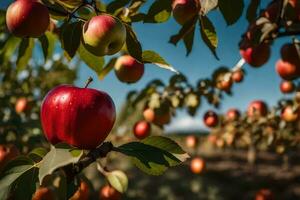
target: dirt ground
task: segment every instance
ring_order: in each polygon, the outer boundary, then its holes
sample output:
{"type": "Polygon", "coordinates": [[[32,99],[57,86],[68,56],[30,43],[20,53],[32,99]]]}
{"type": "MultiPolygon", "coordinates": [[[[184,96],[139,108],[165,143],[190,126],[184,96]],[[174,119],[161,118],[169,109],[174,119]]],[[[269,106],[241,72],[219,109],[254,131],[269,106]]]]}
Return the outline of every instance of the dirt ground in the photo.
{"type": "Polygon", "coordinates": [[[111,169],[123,169],[129,177],[129,187],[127,192],[123,199],[126,200],[217,200],[250,200],[254,199],[255,193],[262,188],[267,188],[273,191],[276,200],[295,200],[300,199],[300,152],[295,152],[289,155],[289,166],[283,165],[283,157],[273,153],[265,152],[257,153],[257,159],[254,167],[248,164],[247,159],[247,151],[237,150],[216,150],[203,147],[196,153],[206,160],[206,169],[203,174],[197,175],[193,174],[189,169],[189,160],[182,165],[169,169],[163,176],[152,176],[145,174],[131,164],[128,158],[116,159],[121,157],[117,155],[112,155],[113,158],[109,165],[111,169]]]}

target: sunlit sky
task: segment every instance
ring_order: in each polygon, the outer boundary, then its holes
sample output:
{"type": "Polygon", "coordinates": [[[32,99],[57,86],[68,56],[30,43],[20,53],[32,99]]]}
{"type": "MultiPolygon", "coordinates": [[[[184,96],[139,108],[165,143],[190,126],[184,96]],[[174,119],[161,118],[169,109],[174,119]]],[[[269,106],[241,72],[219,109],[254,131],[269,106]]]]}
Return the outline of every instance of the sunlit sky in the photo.
{"type": "MultiPolygon", "coordinates": [[[[235,24],[231,26],[227,26],[219,11],[216,10],[209,13],[209,18],[214,22],[219,39],[219,43],[217,51],[220,60],[216,60],[209,50],[202,41],[199,30],[196,30],[193,51],[187,58],[183,43],[181,41],[176,47],[168,42],[170,36],[178,32],[180,26],[172,19],[165,23],[159,24],[151,24],[135,23],[133,27],[141,43],[144,50],[153,50],[157,52],[167,61],[179,71],[188,77],[191,83],[196,84],[197,80],[210,77],[213,71],[220,66],[225,66],[232,67],[240,60],[240,56],[238,47],[238,43],[242,35],[248,26],[248,22],[243,17],[235,24]]],[[[244,111],[251,100],[257,99],[261,99],[266,101],[271,106],[276,104],[277,100],[283,97],[279,89],[280,78],[274,70],[276,61],[279,57],[280,46],[287,41],[291,41],[290,37],[278,39],[272,46],[272,56],[268,63],[262,67],[257,69],[252,68],[248,65],[244,65],[244,68],[247,72],[245,79],[241,84],[235,84],[233,88],[233,96],[225,96],[225,97],[218,112],[226,112],[227,108],[235,107],[244,111]]],[[[128,91],[143,88],[150,80],[159,78],[166,81],[174,74],[167,70],[162,69],[153,65],[145,65],[145,73],[143,77],[138,83],[129,85],[119,82],[113,71],[102,81],[98,80],[95,73],[83,64],[80,68],[78,80],[74,83],[78,86],[83,86],[86,79],[90,76],[94,77],[94,81],[91,85],[91,87],[106,91],[110,94],[118,109],[122,105],[128,91]]],[[[203,127],[202,122],[202,115],[208,109],[214,109],[203,100],[202,105],[194,119],[191,119],[185,112],[181,112],[172,122],[167,128],[172,129],[179,126],[186,127],[194,126],[197,127],[203,127]]],[[[9,1],[2,1],[0,5],[2,7],[9,1]]],[[[245,0],[246,6],[251,0],[245,0]]],[[[146,11],[148,6],[145,6],[146,11]]],[[[265,3],[270,1],[263,1],[265,3]]]]}

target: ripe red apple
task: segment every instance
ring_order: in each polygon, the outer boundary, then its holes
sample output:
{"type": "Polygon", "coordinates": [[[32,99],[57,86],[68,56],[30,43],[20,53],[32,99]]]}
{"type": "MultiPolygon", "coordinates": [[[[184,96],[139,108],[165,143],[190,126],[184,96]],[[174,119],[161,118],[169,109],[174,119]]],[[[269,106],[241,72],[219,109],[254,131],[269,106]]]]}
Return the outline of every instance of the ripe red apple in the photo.
{"type": "Polygon", "coordinates": [[[218,81],[216,87],[221,90],[226,91],[230,91],[232,84],[232,83],[231,79],[227,80],[224,80],[218,81]]]}
{"type": "Polygon", "coordinates": [[[32,200],[55,200],[57,199],[55,195],[54,191],[49,188],[45,187],[42,187],[38,188],[32,198],[32,200]]]}
{"type": "Polygon", "coordinates": [[[295,110],[294,110],[293,106],[289,105],[290,106],[286,106],[285,109],[284,107],[281,113],[281,117],[284,121],[289,122],[293,122],[297,120],[298,118],[299,120],[299,109],[295,110]]]}
{"type": "Polygon", "coordinates": [[[229,121],[233,121],[237,120],[240,116],[241,115],[239,111],[240,110],[234,109],[236,108],[232,108],[228,110],[226,114],[226,119],[229,121]]]}
{"type": "Polygon", "coordinates": [[[198,1],[196,0],[173,0],[172,5],[172,10],[174,19],[181,25],[183,25],[190,20],[196,15],[197,15],[200,9],[200,5],[198,1]]]}
{"type": "Polygon", "coordinates": [[[190,148],[195,148],[197,145],[198,141],[197,137],[193,135],[190,135],[186,137],[185,142],[187,147],[190,148]]]}
{"type": "Polygon", "coordinates": [[[143,139],[149,136],[151,131],[151,126],[149,122],[145,121],[141,121],[137,122],[134,126],[133,132],[134,132],[135,137],[139,139],[143,139]]]}
{"type": "Polygon", "coordinates": [[[97,56],[111,55],[117,53],[123,46],[126,39],[126,30],[124,26],[120,20],[110,15],[106,14],[102,14],[92,18],[84,24],[83,29],[83,38],[82,42],[88,51],[97,56]]]}
{"type": "Polygon", "coordinates": [[[99,193],[100,200],[120,200],[122,196],[122,194],[109,185],[107,185],[102,188],[101,189],[99,193]]]}
{"type": "Polygon", "coordinates": [[[274,200],[274,196],[271,190],[267,189],[262,189],[260,190],[256,193],[255,200],[274,200]]]}
{"type": "Polygon", "coordinates": [[[294,64],[287,62],[284,61],[280,59],[280,60],[277,61],[276,66],[276,70],[280,77],[286,80],[293,80],[299,76],[299,67],[298,67],[294,64]]]}
{"type": "Polygon", "coordinates": [[[119,57],[116,62],[115,65],[115,73],[117,77],[121,82],[130,83],[134,83],[136,82],[143,76],[144,72],[144,64],[139,62],[135,59],[129,55],[124,55],[120,57],[119,57]]]}
{"type": "Polygon", "coordinates": [[[263,43],[256,46],[250,46],[243,48],[240,49],[240,53],[241,55],[248,64],[254,67],[259,67],[265,64],[268,60],[270,56],[271,52],[269,44],[263,43]]]}
{"type": "Polygon", "coordinates": [[[49,25],[50,21],[49,11],[46,6],[42,4],[35,0],[17,0],[10,5],[7,10],[6,17],[6,23],[9,31],[16,36],[21,37],[38,37],[42,35],[47,29],[49,25]]]}
{"type": "Polygon", "coordinates": [[[232,80],[237,83],[239,83],[243,81],[244,77],[244,73],[240,68],[239,70],[235,70],[232,74],[232,80]]]}
{"type": "Polygon", "coordinates": [[[218,119],[218,115],[213,111],[210,110],[208,111],[204,114],[203,120],[205,125],[209,127],[213,127],[217,126],[219,121],[218,119]]]}
{"type": "Polygon", "coordinates": [[[144,110],[143,115],[145,120],[151,123],[153,123],[159,126],[162,126],[166,124],[170,123],[171,118],[171,114],[170,111],[166,110],[154,110],[150,108],[148,108],[144,110]]]}
{"type": "Polygon", "coordinates": [[[80,185],[78,189],[74,194],[69,200],[88,200],[89,198],[89,187],[87,183],[83,181],[82,182],[81,180],[80,185]]]}
{"type": "Polygon", "coordinates": [[[12,144],[4,144],[0,145],[0,172],[8,162],[14,159],[18,156],[20,155],[20,153],[16,146],[12,144]]]}
{"type": "Polygon", "coordinates": [[[197,158],[193,158],[190,164],[190,168],[193,173],[195,174],[199,174],[204,171],[205,167],[205,162],[202,158],[196,157],[197,158]]]}
{"type": "Polygon", "coordinates": [[[295,86],[293,82],[291,81],[282,81],[280,84],[280,89],[282,93],[291,93],[295,90],[295,86]]]}
{"type": "Polygon", "coordinates": [[[103,142],[110,132],[114,124],[116,116],[115,106],[110,96],[104,92],[88,88],[80,88],[68,85],[62,85],[56,87],[49,92],[42,102],[41,111],[41,120],[44,133],[49,141],[53,144],[61,142],[65,142],[76,147],[83,149],[91,149],[95,148],[103,142]]]}
{"type": "Polygon", "coordinates": [[[21,113],[27,111],[25,110],[29,109],[29,105],[27,99],[24,97],[20,97],[22,98],[17,99],[15,106],[15,110],[17,113],[21,113]]]}
{"type": "Polygon", "coordinates": [[[253,101],[249,104],[248,109],[248,113],[247,111],[248,117],[252,117],[257,116],[259,117],[267,115],[268,111],[267,104],[264,102],[260,100],[256,100],[254,101],[253,101]]]}

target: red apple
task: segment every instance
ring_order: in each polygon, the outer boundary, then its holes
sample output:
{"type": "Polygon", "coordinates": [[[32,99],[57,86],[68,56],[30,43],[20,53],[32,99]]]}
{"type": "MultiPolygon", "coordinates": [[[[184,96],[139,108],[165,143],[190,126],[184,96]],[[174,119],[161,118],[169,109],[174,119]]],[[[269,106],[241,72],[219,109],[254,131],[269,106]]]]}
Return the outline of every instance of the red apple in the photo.
{"type": "Polygon", "coordinates": [[[276,66],[276,70],[280,77],[286,80],[292,80],[296,79],[299,75],[299,67],[294,64],[287,62],[284,61],[280,59],[280,60],[277,61],[276,66]]]}
{"type": "Polygon", "coordinates": [[[241,55],[248,64],[254,67],[259,67],[265,64],[268,60],[270,56],[271,52],[269,44],[263,43],[256,46],[249,46],[245,48],[241,48],[240,51],[240,53],[241,55]]]}
{"type": "Polygon", "coordinates": [[[271,190],[267,189],[262,189],[256,193],[255,200],[274,200],[274,196],[271,190]]]}
{"type": "Polygon", "coordinates": [[[57,198],[56,199],[54,191],[49,188],[45,187],[41,187],[39,188],[38,188],[32,198],[32,200],[56,200],[57,198]]]}
{"type": "Polygon", "coordinates": [[[240,115],[241,115],[239,111],[240,110],[234,109],[236,108],[232,108],[228,110],[226,114],[226,119],[229,121],[234,121],[238,119],[239,119],[240,115]]]}
{"type": "Polygon", "coordinates": [[[216,87],[221,90],[226,91],[230,91],[232,84],[231,78],[230,80],[224,80],[218,81],[216,87]]]}
{"type": "Polygon", "coordinates": [[[292,122],[296,121],[299,117],[299,111],[297,108],[296,110],[292,107],[294,106],[288,105],[290,106],[286,106],[285,109],[284,107],[281,113],[281,117],[284,121],[288,122],[292,122]]]}
{"type": "Polygon", "coordinates": [[[136,82],[143,76],[144,72],[144,64],[143,64],[139,62],[135,59],[129,55],[125,55],[118,58],[115,64],[115,73],[117,77],[121,82],[130,83],[134,83],[136,82]]]}
{"type": "Polygon", "coordinates": [[[181,25],[183,25],[190,20],[196,15],[198,14],[200,7],[200,5],[198,1],[196,0],[173,0],[172,5],[172,10],[174,19],[181,25]]]}
{"type": "Polygon", "coordinates": [[[214,112],[210,110],[208,111],[204,114],[203,120],[205,125],[209,127],[214,127],[218,125],[218,115],[214,112]]]}
{"type": "Polygon", "coordinates": [[[262,116],[266,116],[268,112],[267,104],[264,102],[260,100],[257,100],[253,101],[249,104],[248,109],[248,116],[251,117],[256,116],[260,117],[262,116]]]}
{"type": "Polygon", "coordinates": [[[6,23],[9,31],[16,36],[21,37],[38,37],[42,35],[47,29],[49,25],[50,21],[49,11],[46,6],[42,4],[35,0],[17,0],[10,5],[7,10],[6,15],[6,23]]]}
{"type": "Polygon", "coordinates": [[[280,84],[280,89],[282,93],[291,93],[295,90],[295,86],[293,82],[291,81],[282,81],[280,84]]]}
{"type": "Polygon", "coordinates": [[[111,55],[116,53],[121,50],[125,42],[126,38],[126,30],[124,26],[120,20],[113,16],[106,14],[102,14],[92,18],[84,24],[83,29],[83,38],[82,42],[88,51],[97,56],[111,55]]]}
{"type": "Polygon", "coordinates": [[[237,70],[232,73],[232,79],[234,82],[239,83],[243,81],[244,77],[244,72],[240,69],[238,70],[237,70]]]}
{"type": "Polygon", "coordinates": [[[12,144],[4,144],[0,145],[0,172],[8,162],[14,159],[18,156],[20,155],[20,153],[16,146],[12,144]]]}
{"type": "Polygon", "coordinates": [[[78,189],[71,198],[68,199],[70,200],[88,200],[89,198],[89,187],[87,183],[83,181],[82,180],[78,189]]]}
{"type": "Polygon", "coordinates": [[[198,157],[193,159],[192,160],[190,164],[190,167],[191,171],[195,174],[199,174],[204,171],[205,167],[205,161],[201,158],[198,157]]]}
{"type": "Polygon", "coordinates": [[[185,142],[187,147],[190,148],[195,148],[197,145],[198,141],[197,137],[193,135],[190,135],[186,137],[185,142]]]}
{"type": "Polygon", "coordinates": [[[62,85],[56,87],[49,92],[42,102],[41,111],[41,120],[44,133],[49,141],[53,144],[61,142],[65,142],[76,147],[83,149],[91,149],[95,148],[103,142],[110,132],[114,124],[116,116],[115,106],[110,96],[104,92],[88,88],[80,88],[68,85],[62,85]]]}
{"type": "Polygon", "coordinates": [[[134,129],[133,129],[135,137],[139,139],[143,139],[149,136],[151,131],[151,126],[149,122],[145,121],[141,121],[137,122],[134,126],[134,129]]]}
{"type": "Polygon", "coordinates": [[[22,98],[17,99],[15,106],[15,110],[17,113],[21,113],[26,111],[29,107],[27,99],[24,97],[20,97],[22,98]]]}
{"type": "Polygon", "coordinates": [[[99,194],[100,200],[120,200],[122,196],[122,194],[115,189],[109,185],[107,185],[102,188],[101,189],[99,194]]]}

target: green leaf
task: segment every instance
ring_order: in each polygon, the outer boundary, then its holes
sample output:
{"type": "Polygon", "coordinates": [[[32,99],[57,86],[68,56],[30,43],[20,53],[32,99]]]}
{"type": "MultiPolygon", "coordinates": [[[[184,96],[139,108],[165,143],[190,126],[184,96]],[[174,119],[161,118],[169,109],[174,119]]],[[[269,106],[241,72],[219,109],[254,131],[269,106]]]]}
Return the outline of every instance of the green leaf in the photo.
{"type": "Polygon", "coordinates": [[[190,29],[190,32],[185,35],[184,38],[183,38],[186,49],[186,56],[187,56],[191,53],[193,45],[194,39],[195,25],[191,31],[190,29]]]}
{"type": "Polygon", "coordinates": [[[80,57],[88,66],[89,67],[94,71],[95,71],[98,76],[101,74],[104,65],[104,61],[105,62],[103,57],[96,56],[92,54],[88,51],[85,49],[84,45],[81,44],[78,51],[80,57]]]}
{"type": "Polygon", "coordinates": [[[247,12],[246,17],[249,23],[251,23],[256,19],[257,15],[258,8],[260,4],[260,0],[251,0],[249,5],[247,9],[247,12]]]}
{"type": "Polygon", "coordinates": [[[19,47],[18,54],[17,65],[17,69],[18,71],[24,69],[28,64],[29,60],[32,56],[32,54],[34,46],[34,42],[33,38],[23,38],[19,47]]]}
{"type": "Polygon", "coordinates": [[[118,192],[123,193],[127,190],[128,184],[128,179],[126,175],[123,171],[118,170],[114,170],[116,171],[109,172],[105,174],[106,178],[111,186],[115,188],[118,192]]]}
{"type": "Polygon", "coordinates": [[[106,75],[113,69],[114,69],[115,61],[116,63],[117,58],[112,58],[103,69],[98,76],[100,80],[103,80],[106,75]]]}
{"type": "Polygon", "coordinates": [[[73,58],[80,45],[81,38],[82,34],[82,22],[78,21],[80,22],[67,23],[63,24],[61,28],[60,40],[61,40],[62,47],[65,51],[66,52],[68,57],[71,58],[73,58]]]}
{"type": "Polygon", "coordinates": [[[212,10],[215,9],[218,4],[218,0],[201,0],[201,12],[204,16],[205,15],[212,10]]]}
{"type": "Polygon", "coordinates": [[[28,157],[32,159],[33,161],[37,162],[41,161],[43,157],[47,154],[48,151],[44,148],[40,147],[38,148],[36,148],[31,151],[28,155],[28,157]]]}
{"type": "Polygon", "coordinates": [[[48,8],[51,18],[58,20],[68,17],[68,11],[62,6],[57,3],[52,1],[53,0],[42,0],[42,3],[46,5],[48,8]]]}
{"type": "Polygon", "coordinates": [[[144,22],[147,23],[160,23],[165,22],[170,18],[171,14],[172,6],[171,8],[172,2],[171,0],[156,0],[150,7],[146,16],[145,17],[144,22]]]}
{"type": "Polygon", "coordinates": [[[175,69],[163,59],[160,55],[153,51],[147,50],[142,53],[142,59],[143,63],[149,63],[154,64],[162,68],[167,69],[173,72],[177,73],[179,72],[175,69]]]}
{"type": "Polygon", "coordinates": [[[124,24],[126,28],[126,43],[127,49],[129,54],[137,60],[141,62],[142,60],[142,48],[140,42],[139,42],[135,33],[129,25],[125,24],[124,24]]]}
{"type": "Polygon", "coordinates": [[[74,149],[74,148],[66,144],[59,144],[54,147],[52,146],[51,150],[49,151],[40,163],[39,180],[40,184],[42,184],[44,177],[50,174],[59,168],[67,165],[70,164],[78,162],[82,155],[83,155],[83,151],[78,149],[74,149]]]}
{"type": "Polygon", "coordinates": [[[39,36],[39,40],[41,44],[42,48],[45,61],[51,57],[53,55],[54,49],[56,38],[56,37],[53,33],[48,31],[49,32],[47,32],[43,35],[40,37],[39,36]]]}
{"type": "MultiPolygon", "coordinates": [[[[1,175],[0,180],[0,199],[7,199],[7,198],[10,193],[11,189],[14,189],[14,185],[18,179],[28,172],[29,173],[34,171],[38,168],[36,168],[33,161],[28,158],[24,156],[20,156],[20,157],[8,163],[4,169],[1,175]]],[[[35,184],[35,182],[28,182],[29,186],[31,184],[35,184]]]]}
{"type": "Polygon", "coordinates": [[[195,24],[197,20],[197,16],[194,17],[194,18],[190,20],[186,23],[185,23],[177,34],[172,36],[171,37],[169,41],[171,43],[175,45],[188,34],[195,28],[195,24]]]}
{"type": "Polygon", "coordinates": [[[227,24],[227,25],[231,25],[235,23],[241,16],[243,12],[244,6],[244,1],[242,0],[219,0],[218,5],[221,12],[227,24]]]}
{"type": "Polygon", "coordinates": [[[200,16],[200,28],[201,36],[206,45],[207,45],[212,52],[216,58],[217,60],[218,58],[218,57],[216,53],[216,49],[218,45],[218,38],[216,33],[215,28],[211,21],[205,16],[200,16]]]}
{"type": "Polygon", "coordinates": [[[187,153],[185,153],[179,145],[173,141],[171,139],[159,136],[153,136],[145,139],[140,142],[133,142],[125,144],[117,148],[119,152],[131,157],[135,165],[140,169],[146,173],[153,175],[160,175],[166,171],[170,167],[175,166],[186,160],[189,157],[187,153]]]}
{"type": "Polygon", "coordinates": [[[113,14],[115,11],[127,5],[130,1],[131,0],[115,0],[113,1],[107,5],[106,9],[107,11],[108,12],[113,14]]]}
{"type": "Polygon", "coordinates": [[[21,41],[21,39],[17,37],[11,36],[10,36],[5,43],[4,47],[0,50],[0,54],[5,58],[3,59],[10,59],[11,57],[15,52],[17,48],[21,41]]]}

